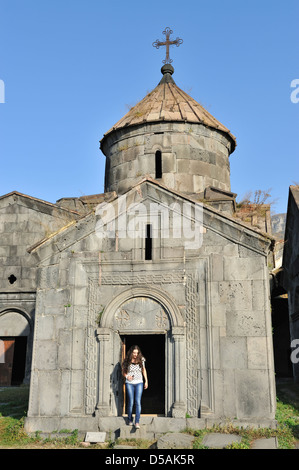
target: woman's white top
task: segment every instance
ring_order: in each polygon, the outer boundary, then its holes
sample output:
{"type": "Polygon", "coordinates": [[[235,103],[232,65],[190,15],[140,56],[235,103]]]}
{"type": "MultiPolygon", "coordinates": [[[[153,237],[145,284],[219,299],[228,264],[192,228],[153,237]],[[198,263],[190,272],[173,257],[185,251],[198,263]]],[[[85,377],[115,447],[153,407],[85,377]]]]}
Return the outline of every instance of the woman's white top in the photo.
{"type": "MultiPolygon", "coordinates": [[[[139,364],[137,364],[131,363],[128,369],[127,376],[134,376],[132,380],[128,380],[126,377],[126,383],[135,384],[142,383],[143,381],[142,369],[139,364]]],[[[145,361],[144,357],[142,360],[143,367],[144,367],[145,361]]]]}

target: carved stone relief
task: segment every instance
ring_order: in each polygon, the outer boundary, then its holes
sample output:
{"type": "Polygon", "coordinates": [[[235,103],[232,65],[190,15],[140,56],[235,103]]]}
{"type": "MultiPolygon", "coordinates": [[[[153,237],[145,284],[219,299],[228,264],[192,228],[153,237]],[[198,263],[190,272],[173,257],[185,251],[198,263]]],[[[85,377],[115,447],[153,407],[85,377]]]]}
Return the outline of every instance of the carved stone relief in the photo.
{"type": "Polygon", "coordinates": [[[116,311],[113,324],[113,329],[120,331],[145,331],[168,330],[170,326],[169,320],[167,314],[159,303],[149,298],[143,297],[134,298],[126,302],[116,311]]]}
{"type": "MultiPolygon", "coordinates": [[[[200,349],[198,299],[198,280],[195,272],[186,273],[181,272],[171,273],[159,272],[161,273],[140,273],[136,275],[124,273],[120,275],[102,275],[100,288],[106,285],[144,285],[151,286],[159,285],[163,288],[163,284],[172,283],[184,284],[185,289],[186,353],[187,399],[187,411],[192,416],[197,416],[200,403],[199,380],[200,360],[199,353],[200,349]]],[[[170,319],[167,313],[159,302],[148,297],[139,296],[126,301],[116,309],[111,326],[112,330],[123,332],[166,331],[171,329],[170,319]]],[[[96,349],[93,325],[95,324],[96,311],[98,310],[96,293],[99,289],[99,280],[93,277],[89,279],[89,306],[88,333],[86,363],[86,413],[92,413],[94,409],[96,392],[95,380],[96,376],[96,349]]],[[[202,269],[207,269],[206,260],[202,260],[203,264],[202,269]]]]}

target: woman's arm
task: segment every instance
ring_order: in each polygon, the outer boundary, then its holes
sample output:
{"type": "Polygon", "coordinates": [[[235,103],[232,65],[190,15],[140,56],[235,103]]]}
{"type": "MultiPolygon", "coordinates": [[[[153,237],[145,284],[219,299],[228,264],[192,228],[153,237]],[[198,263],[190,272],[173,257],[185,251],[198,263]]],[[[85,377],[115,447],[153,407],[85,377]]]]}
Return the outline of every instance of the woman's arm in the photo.
{"type": "Polygon", "coordinates": [[[143,374],[145,381],[144,385],[144,389],[147,389],[148,387],[148,383],[147,372],[145,366],[143,368],[143,374]]]}
{"type": "Polygon", "coordinates": [[[128,371],[125,371],[124,366],[122,369],[122,374],[124,378],[129,380],[130,382],[133,378],[133,376],[128,374],[128,371]]]}

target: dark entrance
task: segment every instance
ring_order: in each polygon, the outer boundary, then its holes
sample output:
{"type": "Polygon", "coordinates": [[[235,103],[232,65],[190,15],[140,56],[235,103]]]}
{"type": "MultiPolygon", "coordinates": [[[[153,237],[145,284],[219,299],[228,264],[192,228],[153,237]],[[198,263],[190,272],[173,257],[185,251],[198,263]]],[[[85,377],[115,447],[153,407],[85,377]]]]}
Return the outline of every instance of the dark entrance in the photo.
{"type": "Polygon", "coordinates": [[[12,376],[11,383],[13,385],[22,385],[25,375],[26,358],[27,342],[27,336],[20,336],[15,339],[14,355],[13,360],[12,376]]]}
{"type": "MultiPolygon", "coordinates": [[[[141,406],[142,405],[141,415],[148,414],[161,415],[165,416],[165,334],[155,334],[153,335],[125,335],[121,337],[123,344],[123,349],[127,352],[132,345],[138,345],[140,348],[146,360],[145,366],[147,371],[149,385],[148,389],[143,391],[141,406]]],[[[126,404],[125,406],[125,415],[126,413],[126,404]]]]}
{"type": "Polygon", "coordinates": [[[0,386],[14,386],[22,384],[24,379],[25,373],[26,354],[27,342],[27,336],[21,336],[19,337],[4,337],[0,338],[2,342],[2,355],[0,365],[0,386]]]}

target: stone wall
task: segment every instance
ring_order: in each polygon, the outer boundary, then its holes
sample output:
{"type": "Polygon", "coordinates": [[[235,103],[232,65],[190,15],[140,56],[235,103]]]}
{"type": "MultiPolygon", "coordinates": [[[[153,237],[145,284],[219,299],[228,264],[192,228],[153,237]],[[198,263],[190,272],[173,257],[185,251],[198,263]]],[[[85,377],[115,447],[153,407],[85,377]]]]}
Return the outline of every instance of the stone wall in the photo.
{"type": "Polygon", "coordinates": [[[103,146],[103,151],[106,157],[105,191],[115,191],[120,195],[138,182],[143,176],[148,175],[155,179],[155,151],[162,151],[162,175],[161,182],[168,187],[180,192],[195,193],[202,191],[210,185],[230,192],[230,176],[229,157],[231,145],[229,138],[222,133],[198,124],[182,123],[169,123],[165,122],[132,127],[118,130],[108,136],[103,146]]]}
{"type": "Polygon", "coordinates": [[[0,289],[5,291],[6,289],[21,290],[36,290],[36,269],[35,262],[28,254],[27,249],[44,238],[48,236],[78,217],[77,213],[56,207],[54,204],[44,202],[28,196],[13,193],[0,199],[0,251],[1,263],[3,268],[0,274],[0,289]],[[16,279],[9,282],[10,275],[14,275],[16,279]]]}
{"type": "MultiPolygon", "coordinates": [[[[98,416],[117,416],[120,412],[118,397],[119,388],[120,334],[132,331],[129,303],[140,321],[140,326],[134,326],[134,330],[149,334],[163,332],[166,336],[166,415],[180,417],[186,415],[207,417],[218,422],[223,419],[236,419],[256,425],[273,422],[275,411],[275,389],[268,278],[266,263],[270,242],[266,238],[207,206],[204,210],[202,246],[195,250],[186,250],[182,239],[164,239],[161,235],[155,240],[156,248],[152,260],[145,261],[141,242],[131,238],[97,238],[95,231],[97,219],[94,214],[78,222],[62,235],[40,245],[32,254],[39,259],[39,289],[37,299],[35,338],[29,412],[26,424],[28,430],[49,430],[74,427],[83,430],[97,429],[98,416]],[[136,308],[151,301],[162,315],[145,317],[148,308],[136,308]]],[[[155,185],[144,182],[141,186],[129,192],[128,198],[146,203],[148,197],[168,203],[173,196],[155,185]]]]}
{"type": "Polygon", "coordinates": [[[27,253],[28,248],[78,217],[77,213],[58,208],[53,204],[14,192],[0,198],[0,257],[2,269],[0,271],[0,337],[8,336],[15,337],[22,335],[28,336],[25,382],[29,382],[30,374],[35,306],[35,301],[37,285],[36,273],[37,269],[35,259],[27,253]],[[24,333],[19,331],[19,324],[23,324],[25,322],[24,333]]]}

